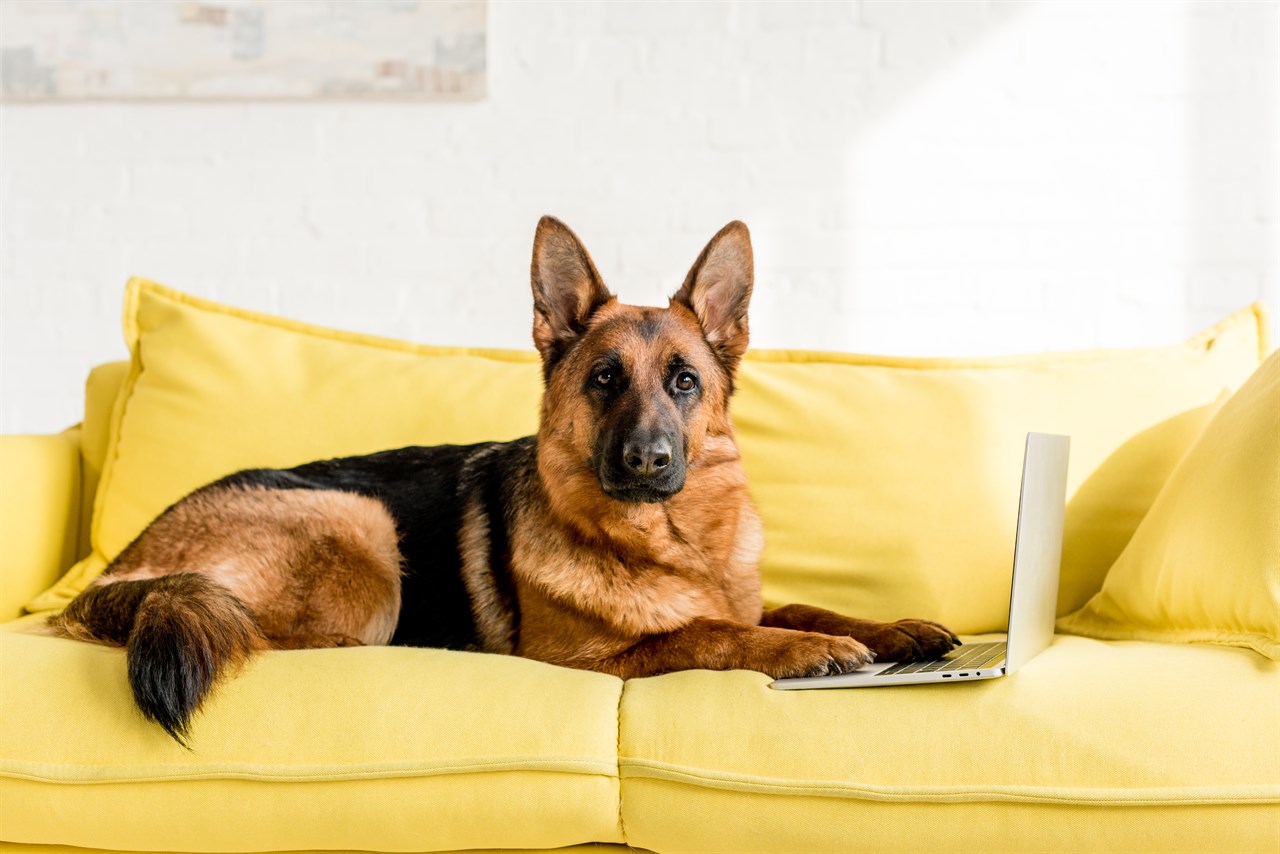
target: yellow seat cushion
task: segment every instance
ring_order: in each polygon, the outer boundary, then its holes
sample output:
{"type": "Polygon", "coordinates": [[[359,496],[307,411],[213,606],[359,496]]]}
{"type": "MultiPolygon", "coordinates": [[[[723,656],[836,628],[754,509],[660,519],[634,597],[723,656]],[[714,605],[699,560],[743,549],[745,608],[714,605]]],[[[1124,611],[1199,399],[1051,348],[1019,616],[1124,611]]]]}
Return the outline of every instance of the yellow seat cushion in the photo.
{"type": "Polygon", "coordinates": [[[1214,417],[1172,475],[1096,594],[1081,610],[1060,620],[1061,630],[1097,637],[1216,643],[1244,646],[1280,661],[1280,355],[1272,355],[1214,417]]]}
{"type": "MultiPolygon", "coordinates": [[[[1073,456],[1060,614],[1075,610],[1094,593],[1171,469],[1207,418],[1206,406],[1250,375],[1266,345],[1261,308],[1254,306],[1180,345],[1140,350],[975,359],[901,359],[793,352],[753,352],[744,363],[733,411],[753,496],[765,521],[766,541],[762,572],[769,602],[802,601],[872,618],[930,617],[965,632],[999,630],[1005,625],[1023,436],[1029,430],[1071,433],[1073,456]]],[[[164,508],[187,492],[230,471],[253,466],[289,466],[309,460],[408,445],[509,439],[535,431],[541,383],[534,353],[432,348],[324,329],[219,305],[135,278],[126,291],[125,330],[133,361],[114,406],[91,527],[92,554],[28,609],[60,609],[164,508]]]]}
{"type": "Polygon", "coordinates": [[[766,676],[747,672],[687,672],[627,682],[620,711],[620,761],[623,828],[629,844],[666,852],[868,852],[939,851],[987,853],[1041,851],[1180,852],[1273,852],[1280,843],[1280,726],[1280,666],[1241,649],[1110,642],[1059,635],[1052,646],[1011,677],[969,684],[791,692],[771,690],[766,676]]]}
{"type": "Polygon", "coordinates": [[[0,824],[5,840],[144,850],[259,851],[338,848],[391,851],[508,846],[555,847],[593,841],[622,841],[617,826],[616,713],[623,682],[615,678],[512,657],[388,647],[263,653],[221,687],[195,721],[190,752],[140,716],[128,692],[123,651],[19,631],[29,626],[11,623],[0,634],[0,824]]]}

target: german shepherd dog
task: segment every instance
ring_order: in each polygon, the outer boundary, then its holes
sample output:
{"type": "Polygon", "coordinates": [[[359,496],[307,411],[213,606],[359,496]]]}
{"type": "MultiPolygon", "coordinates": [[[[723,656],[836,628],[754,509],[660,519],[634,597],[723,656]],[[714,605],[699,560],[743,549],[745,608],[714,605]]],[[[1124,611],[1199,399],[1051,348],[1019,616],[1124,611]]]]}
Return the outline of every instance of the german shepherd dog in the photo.
{"type": "Polygon", "coordinates": [[[939,657],[960,642],[950,630],[924,619],[874,623],[799,604],[764,610],[758,569],[763,527],[752,505],[728,412],[736,371],[748,344],[747,308],[753,285],[752,251],[747,227],[732,221],[706,245],[667,308],[625,306],[607,289],[581,241],[560,221],[544,216],[537,228],[532,257],[533,338],[542,360],[545,389],[537,435],[504,443],[406,448],[291,467],[240,471],[196,490],[160,514],[51,625],[60,635],[125,647],[131,692],[143,714],[185,745],[193,715],[220,675],[260,650],[395,644],[510,654],[633,678],[684,669],[751,669],[779,678],[853,671],[874,659],[901,660],[939,657]]]}

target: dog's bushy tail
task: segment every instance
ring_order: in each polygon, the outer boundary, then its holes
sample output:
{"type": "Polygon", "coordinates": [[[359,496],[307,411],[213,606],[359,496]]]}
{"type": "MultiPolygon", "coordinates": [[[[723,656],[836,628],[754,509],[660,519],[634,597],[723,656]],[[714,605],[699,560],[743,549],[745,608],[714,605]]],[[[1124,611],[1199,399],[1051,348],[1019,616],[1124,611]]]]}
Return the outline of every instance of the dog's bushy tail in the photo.
{"type": "Polygon", "coordinates": [[[180,744],[187,747],[191,718],[220,676],[228,667],[237,667],[268,644],[251,615],[229,589],[206,576],[193,573],[180,573],[147,579],[119,581],[92,586],[79,595],[64,612],[53,619],[49,626],[60,635],[125,647],[129,681],[136,704],[147,719],[158,724],[180,744]]]}

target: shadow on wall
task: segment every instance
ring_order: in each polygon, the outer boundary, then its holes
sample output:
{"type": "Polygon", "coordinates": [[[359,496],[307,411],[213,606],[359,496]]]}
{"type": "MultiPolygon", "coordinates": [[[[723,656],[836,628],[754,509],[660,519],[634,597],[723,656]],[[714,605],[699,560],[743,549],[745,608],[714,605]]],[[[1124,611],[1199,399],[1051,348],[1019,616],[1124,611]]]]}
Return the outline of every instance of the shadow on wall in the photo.
{"type": "Polygon", "coordinates": [[[1189,149],[1186,189],[1188,211],[1186,240],[1192,266],[1184,280],[1186,325],[1192,328],[1204,324],[1205,311],[1216,316],[1262,298],[1270,305],[1273,325],[1280,308],[1280,277],[1277,273],[1280,236],[1277,213],[1280,190],[1280,67],[1276,61],[1280,30],[1275,3],[1250,4],[1238,2],[1192,4],[1187,13],[1188,40],[1187,85],[1194,107],[1187,112],[1189,149]],[[1241,109],[1231,103],[1241,93],[1246,93],[1255,109],[1241,109]],[[1260,24],[1239,14],[1244,9],[1268,17],[1260,24]],[[1263,57],[1262,66],[1250,69],[1243,57],[1263,57]],[[1260,165],[1262,181],[1248,168],[1260,165]]]}
{"type": "MultiPolygon", "coordinates": [[[[950,158],[939,159],[929,147],[943,143],[929,127],[919,129],[935,137],[922,146],[896,135],[883,151],[876,142],[881,129],[898,121],[987,42],[1035,5],[1027,0],[992,3],[917,0],[913,2],[867,2],[859,7],[859,25],[867,40],[841,49],[873,56],[852,85],[835,74],[818,92],[816,109],[830,111],[829,126],[842,128],[842,136],[829,147],[830,158],[787,166],[788,178],[761,189],[774,199],[797,187],[818,197],[825,229],[818,234],[800,224],[775,221],[769,212],[753,213],[751,222],[764,264],[759,277],[770,285],[756,291],[753,324],[764,346],[774,346],[771,315],[808,318],[807,342],[785,334],[786,346],[927,355],[931,349],[899,335],[893,340],[878,338],[876,312],[898,308],[913,297],[903,289],[924,256],[937,251],[936,240],[920,227],[958,214],[950,208],[938,211],[938,189],[945,190],[953,167],[950,158]],[[770,270],[770,257],[784,258],[787,269],[770,270]]],[[[972,104],[957,104],[955,109],[931,101],[931,119],[942,121],[956,134],[980,138],[984,131],[982,114],[963,114],[972,104]]]]}
{"type": "Polygon", "coordinates": [[[965,349],[926,333],[914,338],[892,319],[905,313],[948,313],[985,300],[985,281],[971,272],[996,260],[983,254],[980,235],[965,235],[968,226],[991,227],[988,204],[969,189],[981,186],[989,197],[1017,198],[1005,188],[994,187],[1000,176],[981,174],[1010,159],[995,153],[992,138],[1011,107],[1009,93],[985,87],[987,79],[972,80],[971,68],[990,66],[991,44],[1016,26],[1036,4],[1027,0],[983,4],[928,1],[911,3],[868,3],[864,8],[864,23],[884,33],[880,66],[869,79],[858,126],[848,142],[843,162],[836,166],[843,180],[842,209],[835,215],[843,234],[839,265],[843,283],[840,328],[832,332],[838,347],[854,341],[860,351],[920,355],[965,353],[965,349]]]}

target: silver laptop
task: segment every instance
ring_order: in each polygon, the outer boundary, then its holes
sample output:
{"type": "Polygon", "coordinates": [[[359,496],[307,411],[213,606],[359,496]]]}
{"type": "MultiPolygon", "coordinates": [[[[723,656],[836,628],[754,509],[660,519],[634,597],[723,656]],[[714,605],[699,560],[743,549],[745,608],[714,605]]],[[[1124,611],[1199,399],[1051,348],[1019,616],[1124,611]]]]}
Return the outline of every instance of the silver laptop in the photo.
{"type": "Polygon", "coordinates": [[[909,663],[880,662],[851,673],[828,676],[778,679],[771,686],[780,689],[871,687],[910,684],[955,682],[998,677],[1013,673],[1049,646],[1053,637],[1065,510],[1065,496],[1070,437],[1030,432],[1026,442],[1015,547],[1006,640],[962,645],[941,659],[909,663]]]}

